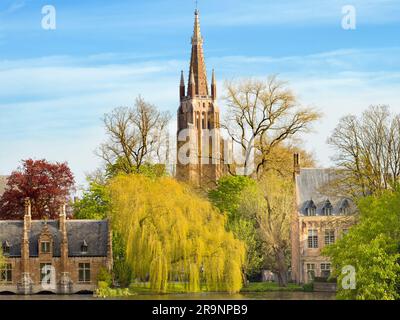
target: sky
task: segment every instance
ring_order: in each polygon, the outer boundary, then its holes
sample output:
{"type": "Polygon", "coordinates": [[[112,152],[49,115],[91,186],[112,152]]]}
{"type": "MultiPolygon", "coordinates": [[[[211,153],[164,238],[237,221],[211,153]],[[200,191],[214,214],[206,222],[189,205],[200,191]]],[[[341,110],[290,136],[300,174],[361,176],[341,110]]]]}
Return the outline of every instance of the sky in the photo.
{"type": "MultiPolygon", "coordinates": [[[[70,0],[0,0],[0,174],[8,174],[19,166],[22,159],[32,158],[63,162],[67,161],[75,175],[78,186],[85,183],[85,175],[102,164],[94,151],[106,137],[101,120],[104,114],[119,106],[131,106],[138,95],[175,115],[179,104],[179,90],[180,70],[188,71],[195,0],[70,0]],[[42,7],[51,4],[56,10],[56,30],[42,29],[42,7]]],[[[371,104],[388,104],[393,112],[400,113],[400,0],[282,0],[278,1],[260,0],[198,0],[206,63],[209,76],[214,68],[221,93],[226,81],[251,77],[264,79],[275,73],[292,88],[302,105],[315,107],[323,113],[323,119],[315,125],[312,133],[302,136],[305,148],[314,153],[320,166],[331,166],[333,151],[325,142],[341,117],[350,114],[359,114],[371,104]],[[356,28],[348,31],[342,27],[342,7],[351,4],[356,12],[356,28]]],[[[171,124],[171,133],[176,130],[175,117],[171,124]]],[[[223,113],[225,103],[221,100],[219,104],[223,113]]]]}

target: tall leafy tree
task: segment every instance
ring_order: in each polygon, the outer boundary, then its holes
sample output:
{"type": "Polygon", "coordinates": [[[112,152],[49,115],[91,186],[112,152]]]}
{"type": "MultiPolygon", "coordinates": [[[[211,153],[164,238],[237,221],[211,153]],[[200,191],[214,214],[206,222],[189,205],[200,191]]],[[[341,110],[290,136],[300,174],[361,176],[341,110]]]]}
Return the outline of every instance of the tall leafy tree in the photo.
{"type": "Polygon", "coordinates": [[[263,248],[266,259],[266,265],[277,274],[278,280],[280,286],[286,286],[288,282],[287,276],[290,253],[290,237],[289,233],[290,225],[290,218],[292,213],[294,200],[293,184],[291,179],[281,177],[276,174],[271,172],[266,175],[257,185],[248,187],[243,191],[240,210],[247,213],[249,215],[254,216],[258,226],[258,232],[263,243],[263,248]]]}
{"type": "Polygon", "coordinates": [[[203,284],[211,291],[224,291],[235,292],[239,291],[242,285],[242,266],[245,252],[245,248],[241,241],[235,239],[232,233],[225,230],[225,217],[217,212],[209,202],[197,196],[185,186],[168,177],[151,178],[141,175],[133,175],[120,175],[112,179],[107,186],[109,191],[112,210],[111,213],[114,230],[120,233],[126,244],[126,255],[128,263],[132,269],[132,278],[144,281],[149,280],[153,290],[159,292],[166,292],[169,281],[178,281],[185,284],[186,290],[192,292],[198,291],[203,284]]]}
{"type": "Polygon", "coordinates": [[[32,207],[32,219],[56,218],[58,216],[60,205],[70,200],[70,195],[74,188],[74,177],[67,163],[51,163],[45,160],[35,160],[30,159],[22,161],[22,166],[12,173],[8,179],[6,189],[0,200],[0,219],[22,219],[24,214],[24,198],[30,198],[32,207]]]}
{"type": "Polygon", "coordinates": [[[217,187],[209,192],[209,198],[214,205],[223,213],[227,215],[227,221],[226,226],[228,230],[233,232],[236,237],[244,242],[246,246],[246,257],[244,265],[244,272],[248,278],[254,278],[259,274],[262,266],[263,258],[261,239],[258,235],[255,217],[242,210],[241,205],[243,198],[243,191],[252,186],[256,186],[256,181],[246,176],[226,176],[218,180],[217,187]]]}
{"type": "Polygon", "coordinates": [[[367,197],[360,200],[358,205],[360,214],[359,223],[350,229],[348,233],[334,244],[324,249],[324,253],[331,257],[333,265],[333,276],[338,277],[338,298],[345,299],[376,300],[400,299],[400,201],[400,191],[393,192],[385,190],[382,194],[367,197]],[[343,268],[347,266],[355,267],[355,287],[350,286],[351,275],[343,268]]]}

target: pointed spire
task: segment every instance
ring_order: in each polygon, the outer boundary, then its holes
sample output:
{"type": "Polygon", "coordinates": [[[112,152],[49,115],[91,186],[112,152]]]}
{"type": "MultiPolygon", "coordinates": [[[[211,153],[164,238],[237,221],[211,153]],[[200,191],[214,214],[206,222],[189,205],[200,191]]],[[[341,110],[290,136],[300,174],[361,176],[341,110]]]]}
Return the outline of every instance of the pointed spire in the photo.
{"type": "Polygon", "coordinates": [[[184,98],[185,94],[185,84],[183,70],[181,72],[180,88],[180,99],[182,100],[184,98]]]}
{"type": "Polygon", "coordinates": [[[182,69],[181,74],[180,86],[183,86],[184,88],[185,84],[184,77],[184,73],[182,69]]]}
{"type": "Polygon", "coordinates": [[[208,86],[207,82],[206,69],[204,60],[203,49],[203,39],[200,30],[199,12],[196,8],[195,15],[194,29],[192,39],[192,47],[190,68],[190,72],[189,79],[191,80],[192,74],[194,78],[195,88],[195,94],[202,96],[208,96],[208,86]]]}

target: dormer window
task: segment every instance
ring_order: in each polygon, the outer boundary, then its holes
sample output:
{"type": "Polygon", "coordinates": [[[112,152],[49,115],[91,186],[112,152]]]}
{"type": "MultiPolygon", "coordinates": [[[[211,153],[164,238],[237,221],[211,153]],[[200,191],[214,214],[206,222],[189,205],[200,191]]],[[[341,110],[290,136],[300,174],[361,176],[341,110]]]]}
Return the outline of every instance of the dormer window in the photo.
{"type": "Polygon", "coordinates": [[[41,253],[47,254],[45,253],[50,253],[50,242],[48,241],[42,241],[41,244],[41,253]]]}
{"type": "Polygon", "coordinates": [[[342,203],[340,208],[340,212],[342,215],[346,215],[349,214],[350,205],[348,200],[346,198],[342,203]]]}
{"type": "Polygon", "coordinates": [[[316,207],[313,201],[311,200],[310,200],[307,205],[305,209],[305,212],[307,216],[316,216],[316,207]]]}
{"type": "Polygon", "coordinates": [[[4,255],[9,255],[10,253],[10,247],[11,247],[9,242],[8,241],[4,241],[2,245],[2,251],[4,255]]]}
{"type": "Polygon", "coordinates": [[[331,202],[327,199],[322,210],[323,215],[326,216],[331,216],[332,214],[332,210],[333,208],[331,202]]]}
{"type": "Polygon", "coordinates": [[[81,253],[84,254],[88,252],[88,245],[86,241],[87,240],[84,240],[81,245],[81,253]]]}

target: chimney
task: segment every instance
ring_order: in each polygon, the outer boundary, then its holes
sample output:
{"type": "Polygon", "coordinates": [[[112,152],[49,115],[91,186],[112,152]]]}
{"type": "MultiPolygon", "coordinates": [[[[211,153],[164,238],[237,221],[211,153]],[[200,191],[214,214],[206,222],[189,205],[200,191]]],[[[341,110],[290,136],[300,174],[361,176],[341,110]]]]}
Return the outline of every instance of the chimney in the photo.
{"type": "Polygon", "coordinates": [[[300,154],[296,153],[294,155],[294,176],[298,175],[299,173],[300,175],[300,168],[299,159],[299,155],[300,154]]]}
{"type": "Polygon", "coordinates": [[[31,227],[31,219],[32,221],[31,212],[31,202],[29,197],[25,198],[24,205],[25,210],[24,217],[24,230],[29,231],[30,231],[31,227]]]}
{"type": "Polygon", "coordinates": [[[59,231],[63,233],[66,231],[66,206],[67,205],[63,204],[60,206],[59,221],[59,231]]]}

